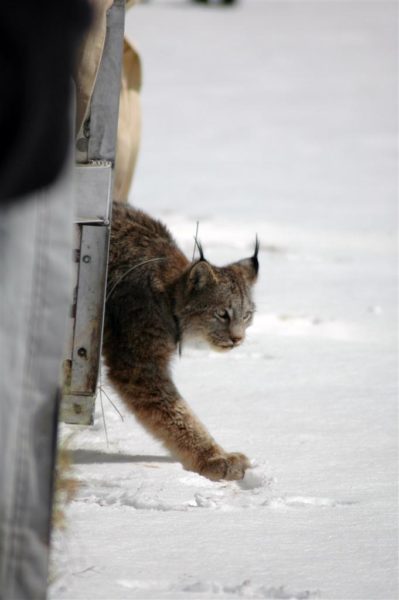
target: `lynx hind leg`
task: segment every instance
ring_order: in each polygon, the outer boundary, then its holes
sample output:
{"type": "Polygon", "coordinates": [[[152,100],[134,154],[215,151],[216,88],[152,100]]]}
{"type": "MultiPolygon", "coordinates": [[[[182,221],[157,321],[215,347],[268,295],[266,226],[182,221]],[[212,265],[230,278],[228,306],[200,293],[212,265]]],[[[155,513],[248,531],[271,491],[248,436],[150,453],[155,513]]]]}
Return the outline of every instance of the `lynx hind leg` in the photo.
{"type": "Polygon", "coordinates": [[[244,454],[238,453],[224,453],[212,457],[206,461],[204,465],[200,470],[200,474],[211,480],[217,481],[222,480],[240,480],[244,478],[246,469],[250,467],[250,461],[244,454]]]}

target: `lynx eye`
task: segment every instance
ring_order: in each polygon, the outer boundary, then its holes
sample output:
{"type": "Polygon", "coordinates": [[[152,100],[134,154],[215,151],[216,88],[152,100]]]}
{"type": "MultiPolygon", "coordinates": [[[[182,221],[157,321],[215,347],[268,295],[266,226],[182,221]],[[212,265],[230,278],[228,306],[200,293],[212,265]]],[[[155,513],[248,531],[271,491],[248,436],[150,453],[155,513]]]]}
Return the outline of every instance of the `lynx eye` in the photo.
{"type": "Polygon", "coordinates": [[[228,321],[230,318],[229,312],[226,310],[222,310],[217,312],[216,311],[215,315],[219,320],[224,321],[228,321]]]}
{"type": "Polygon", "coordinates": [[[244,322],[245,321],[249,321],[252,316],[253,313],[250,311],[246,313],[245,313],[243,317],[244,322]]]}

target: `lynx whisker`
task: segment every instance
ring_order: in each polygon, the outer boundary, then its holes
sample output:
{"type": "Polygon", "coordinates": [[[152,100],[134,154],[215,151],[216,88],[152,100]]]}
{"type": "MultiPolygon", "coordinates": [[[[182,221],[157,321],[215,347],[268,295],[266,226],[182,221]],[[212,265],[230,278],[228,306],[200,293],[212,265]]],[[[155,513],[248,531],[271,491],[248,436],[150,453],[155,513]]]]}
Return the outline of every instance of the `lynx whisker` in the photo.
{"type": "Polygon", "coordinates": [[[108,400],[123,422],[124,422],[124,417],[118,408],[115,404],[111,399],[108,394],[105,390],[102,384],[100,384],[99,388],[105,395],[108,400]]]}
{"type": "Polygon", "coordinates": [[[105,435],[107,446],[108,449],[109,447],[109,441],[107,427],[106,422],[104,409],[102,395],[102,390],[100,386],[100,401],[102,413],[103,422],[105,435]]]}
{"type": "Polygon", "coordinates": [[[111,295],[112,295],[116,288],[129,273],[130,273],[141,266],[145,265],[149,263],[165,260],[166,260],[166,257],[156,257],[158,258],[154,258],[143,261],[135,265],[134,265],[125,272],[116,282],[108,293],[106,297],[106,302],[108,301],[111,295]]]}

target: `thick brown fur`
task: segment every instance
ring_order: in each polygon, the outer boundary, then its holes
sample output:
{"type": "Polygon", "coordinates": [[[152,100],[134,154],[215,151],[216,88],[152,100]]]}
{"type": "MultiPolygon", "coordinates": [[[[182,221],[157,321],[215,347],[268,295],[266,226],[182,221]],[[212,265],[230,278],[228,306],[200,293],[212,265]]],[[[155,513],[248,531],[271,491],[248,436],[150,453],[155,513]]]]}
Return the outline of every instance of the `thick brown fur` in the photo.
{"type": "Polygon", "coordinates": [[[258,272],[258,243],[252,257],[221,268],[207,262],[201,253],[201,259],[191,263],[179,249],[165,226],[142,212],[114,202],[110,251],[105,325],[103,350],[110,380],[126,404],[146,429],[163,442],[170,452],[179,459],[185,468],[199,473],[213,480],[228,479],[241,479],[249,465],[247,457],[239,453],[227,453],[219,446],[192,412],[177,390],[171,378],[170,363],[177,349],[190,336],[204,338],[214,349],[225,350],[234,348],[243,341],[247,326],[251,323],[255,308],[250,293],[258,272]]]}

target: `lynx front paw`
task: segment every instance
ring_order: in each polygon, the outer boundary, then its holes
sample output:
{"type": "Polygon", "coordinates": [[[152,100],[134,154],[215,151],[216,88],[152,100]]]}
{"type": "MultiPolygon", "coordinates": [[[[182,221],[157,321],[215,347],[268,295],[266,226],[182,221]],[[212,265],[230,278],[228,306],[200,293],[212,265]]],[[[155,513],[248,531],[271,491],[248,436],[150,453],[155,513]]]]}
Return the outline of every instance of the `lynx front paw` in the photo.
{"type": "Polygon", "coordinates": [[[239,480],[243,479],[246,469],[250,467],[250,461],[246,456],[240,453],[228,453],[221,455],[217,455],[207,460],[200,470],[200,474],[214,481],[223,480],[239,480]]]}

